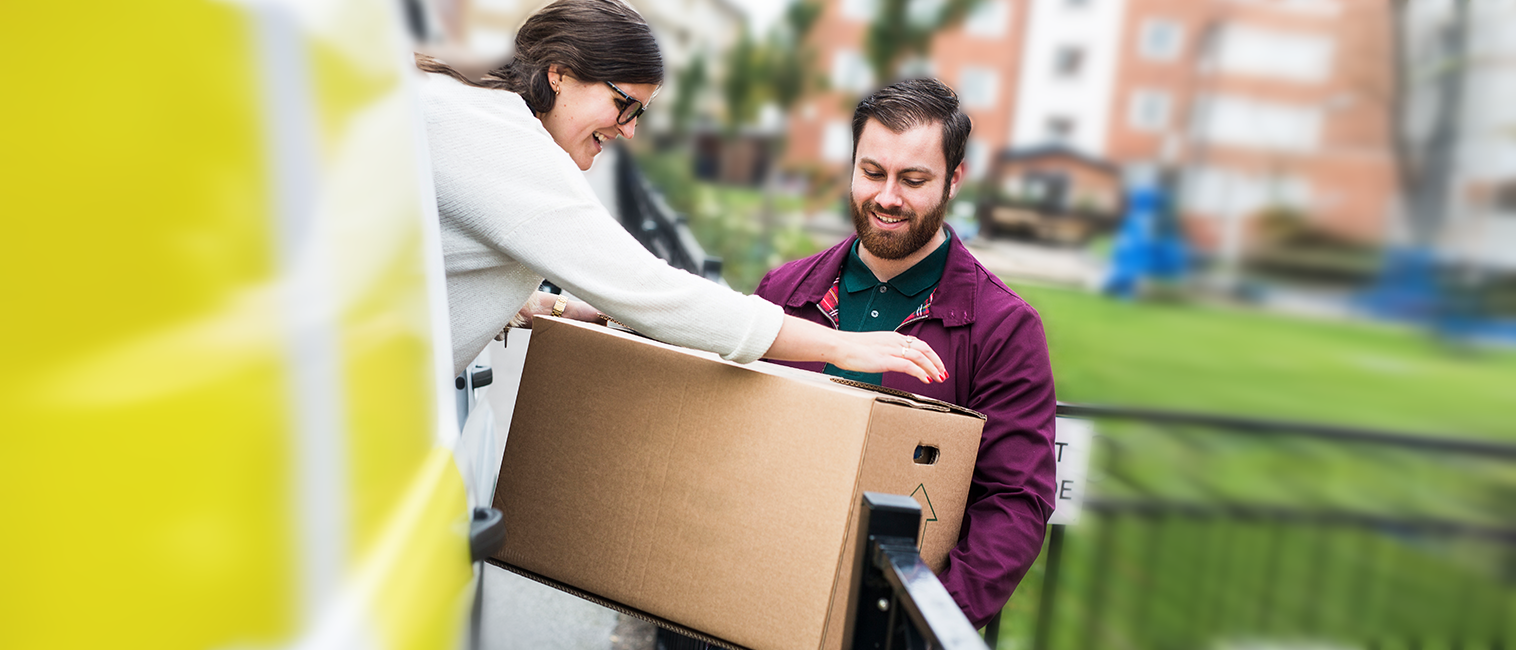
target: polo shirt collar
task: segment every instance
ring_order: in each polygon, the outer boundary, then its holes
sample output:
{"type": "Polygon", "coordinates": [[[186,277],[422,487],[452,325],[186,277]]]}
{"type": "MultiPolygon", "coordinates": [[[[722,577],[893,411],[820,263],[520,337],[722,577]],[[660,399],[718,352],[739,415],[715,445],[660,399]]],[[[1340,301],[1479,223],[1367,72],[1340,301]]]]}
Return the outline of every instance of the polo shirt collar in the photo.
{"type": "MultiPolygon", "coordinates": [[[[931,317],[943,320],[944,325],[951,327],[964,325],[974,322],[979,278],[978,264],[949,226],[949,247],[941,284],[950,290],[940,293],[934,298],[931,317]]],[[[791,294],[785,304],[794,307],[819,304],[827,292],[838,282],[838,275],[857,237],[854,233],[837,245],[817,256],[814,265],[810,266],[797,290],[791,294]]]]}
{"type": "Polygon", "coordinates": [[[842,270],[841,285],[849,294],[872,289],[882,283],[895,289],[905,296],[915,297],[936,286],[942,278],[949,248],[950,237],[944,240],[933,252],[905,271],[885,282],[881,282],[868,267],[859,254],[860,241],[855,240],[849,248],[849,254],[842,270]]]}

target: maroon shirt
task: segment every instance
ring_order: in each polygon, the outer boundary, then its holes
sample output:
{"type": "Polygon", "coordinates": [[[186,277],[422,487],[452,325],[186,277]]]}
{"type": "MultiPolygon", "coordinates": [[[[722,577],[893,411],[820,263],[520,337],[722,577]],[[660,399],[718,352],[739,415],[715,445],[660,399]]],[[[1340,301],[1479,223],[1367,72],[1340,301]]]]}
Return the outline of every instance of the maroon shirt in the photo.
{"type": "MultiPolygon", "coordinates": [[[[883,385],[961,405],[987,415],[958,542],[939,578],[975,627],[982,627],[1002,608],[1039,553],[1054,501],[1054,423],[1056,403],[1046,341],[1038,313],[975,260],[957,237],[952,235],[944,274],[923,318],[909,320],[897,330],[927,342],[942,358],[949,374],[948,382],[927,385],[904,373],[885,373],[883,385]]],[[[855,236],[822,253],[781,266],[767,274],[754,293],[783,307],[788,314],[835,328],[820,304],[833,287],[855,236]]],[[[779,362],[820,373],[822,362],[779,362]]]]}

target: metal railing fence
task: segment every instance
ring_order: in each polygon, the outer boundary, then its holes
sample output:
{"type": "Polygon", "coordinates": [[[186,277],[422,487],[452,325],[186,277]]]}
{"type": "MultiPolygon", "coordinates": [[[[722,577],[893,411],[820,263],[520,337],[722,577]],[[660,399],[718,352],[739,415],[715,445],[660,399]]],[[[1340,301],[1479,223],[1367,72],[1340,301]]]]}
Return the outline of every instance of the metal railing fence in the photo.
{"type": "Polygon", "coordinates": [[[617,152],[615,194],[623,227],[650,251],[673,266],[717,282],[722,282],[722,259],[707,255],[688,227],[686,218],[670,208],[664,198],[638,169],[633,154],[623,145],[617,152]]]}
{"type": "Polygon", "coordinates": [[[1516,444],[1320,425],[1146,410],[1060,405],[1060,415],[1096,419],[1101,430],[1085,512],[1077,526],[1051,528],[1044,554],[988,636],[992,647],[1086,648],[1506,648],[1516,633],[1516,444]]]}

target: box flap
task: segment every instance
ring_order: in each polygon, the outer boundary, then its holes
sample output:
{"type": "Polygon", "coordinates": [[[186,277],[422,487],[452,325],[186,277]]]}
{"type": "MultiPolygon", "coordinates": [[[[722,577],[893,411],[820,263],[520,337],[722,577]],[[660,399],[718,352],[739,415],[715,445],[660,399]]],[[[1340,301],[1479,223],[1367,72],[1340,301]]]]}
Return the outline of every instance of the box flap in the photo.
{"type": "Polygon", "coordinates": [[[835,383],[889,396],[895,399],[879,399],[889,402],[917,408],[952,413],[974,417],[982,421],[987,419],[985,415],[973,410],[940,400],[900,390],[833,376],[829,380],[835,383]]]}

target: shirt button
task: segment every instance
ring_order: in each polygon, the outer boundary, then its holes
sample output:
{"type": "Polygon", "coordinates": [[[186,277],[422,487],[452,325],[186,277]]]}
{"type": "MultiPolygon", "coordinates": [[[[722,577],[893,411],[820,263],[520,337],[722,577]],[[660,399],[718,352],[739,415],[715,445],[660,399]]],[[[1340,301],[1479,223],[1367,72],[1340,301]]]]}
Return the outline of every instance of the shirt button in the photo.
{"type": "Polygon", "coordinates": [[[880,293],[884,293],[887,291],[887,287],[882,285],[878,288],[880,293]]]}
{"type": "Polygon", "coordinates": [[[879,316],[879,312],[877,310],[873,310],[872,312],[871,310],[871,316],[876,318],[879,316]]]}

